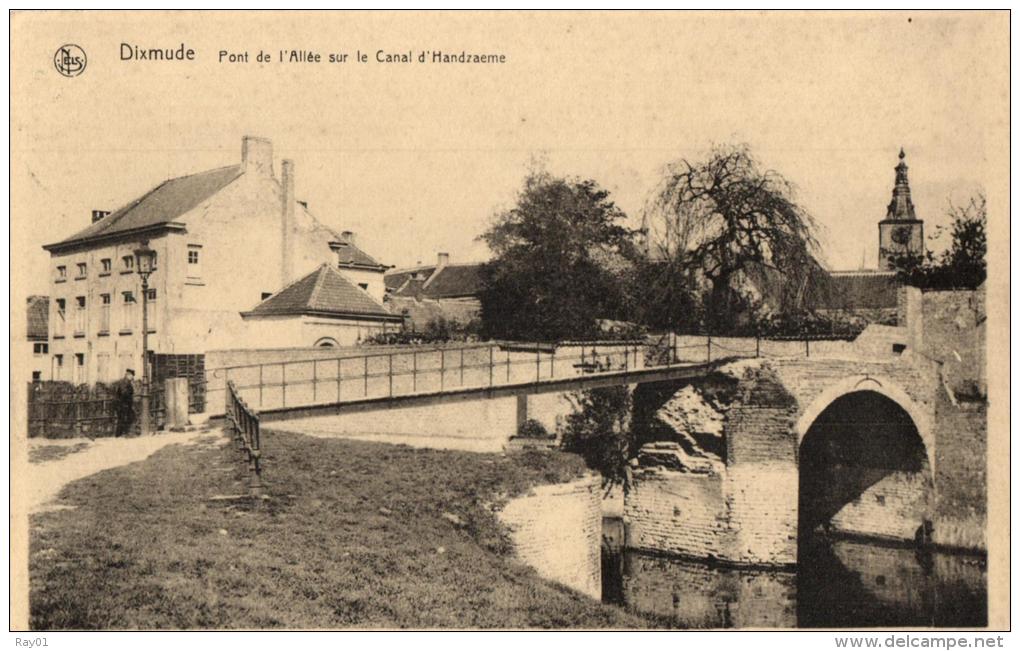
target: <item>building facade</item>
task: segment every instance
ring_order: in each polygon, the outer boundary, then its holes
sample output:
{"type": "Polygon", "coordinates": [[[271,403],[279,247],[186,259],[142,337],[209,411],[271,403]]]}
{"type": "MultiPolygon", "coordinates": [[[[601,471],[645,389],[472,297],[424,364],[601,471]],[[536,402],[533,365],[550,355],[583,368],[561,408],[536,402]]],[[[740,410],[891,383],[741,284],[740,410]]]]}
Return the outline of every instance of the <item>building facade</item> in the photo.
{"type": "MultiPolygon", "coordinates": [[[[53,378],[80,383],[106,382],[121,376],[126,368],[141,369],[142,339],[141,280],[135,269],[134,252],[144,241],[156,252],[155,269],[149,278],[148,305],[149,349],[158,353],[189,355],[216,348],[232,347],[248,336],[241,314],[323,263],[340,268],[342,262],[359,261],[352,280],[382,300],[384,267],[354,245],[352,234],[341,236],[317,220],[295,194],[295,165],[284,159],[276,176],[271,142],[262,138],[244,137],[240,163],[169,180],[113,212],[93,211],[93,224],[68,238],[44,247],[51,255],[50,355],[53,378]]],[[[279,341],[273,345],[310,345],[305,342],[279,341]]]]}
{"type": "Polygon", "coordinates": [[[25,353],[30,356],[30,377],[33,382],[46,381],[52,379],[52,366],[50,361],[48,324],[49,296],[34,295],[27,298],[27,327],[26,334],[27,344],[25,353]]]}

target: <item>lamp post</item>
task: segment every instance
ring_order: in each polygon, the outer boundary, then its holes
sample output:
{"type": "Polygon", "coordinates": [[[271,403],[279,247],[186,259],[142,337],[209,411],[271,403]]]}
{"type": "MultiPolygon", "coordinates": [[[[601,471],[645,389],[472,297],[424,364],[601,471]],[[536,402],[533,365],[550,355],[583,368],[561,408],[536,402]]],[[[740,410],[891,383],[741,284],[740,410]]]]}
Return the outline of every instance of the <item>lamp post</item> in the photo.
{"type": "Polygon", "coordinates": [[[146,435],[151,433],[149,394],[148,337],[148,317],[147,313],[148,293],[148,280],[154,266],[155,251],[148,247],[148,241],[144,240],[134,252],[137,271],[141,279],[142,289],[142,384],[140,430],[141,435],[146,435]]]}

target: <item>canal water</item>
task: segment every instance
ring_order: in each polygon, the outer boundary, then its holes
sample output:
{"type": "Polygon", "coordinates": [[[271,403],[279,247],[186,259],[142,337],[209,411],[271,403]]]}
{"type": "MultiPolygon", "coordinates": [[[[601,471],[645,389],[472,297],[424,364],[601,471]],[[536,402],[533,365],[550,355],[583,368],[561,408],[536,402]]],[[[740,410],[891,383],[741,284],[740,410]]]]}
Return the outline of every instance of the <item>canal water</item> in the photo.
{"type": "Polygon", "coordinates": [[[737,628],[978,627],[987,625],[986,563],[980,557],[924,551],[906,546],[893,546],[860,541],[814,537],[801,543],[798,567],[788,570],[737,568],[623,549],[624,532],[621,518],[605,518],[603,528],[603,600],[667,625],[682,628],[737,628]]]}

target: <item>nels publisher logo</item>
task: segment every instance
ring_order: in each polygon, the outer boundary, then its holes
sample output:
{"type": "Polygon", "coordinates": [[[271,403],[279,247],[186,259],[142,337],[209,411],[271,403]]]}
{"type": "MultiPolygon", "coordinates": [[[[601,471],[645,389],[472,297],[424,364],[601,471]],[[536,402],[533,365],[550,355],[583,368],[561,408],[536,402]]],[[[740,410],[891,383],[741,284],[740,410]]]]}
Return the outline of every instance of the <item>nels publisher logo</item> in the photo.
{"type": "Polygon", "coordinates": [[[80,75],[86,69],[87,58],[83,49],[75,44],[67,44],[60,46],[54,55],[54,64],[57,71],[62,75],[68,77],[74,77],[80,75]]]}

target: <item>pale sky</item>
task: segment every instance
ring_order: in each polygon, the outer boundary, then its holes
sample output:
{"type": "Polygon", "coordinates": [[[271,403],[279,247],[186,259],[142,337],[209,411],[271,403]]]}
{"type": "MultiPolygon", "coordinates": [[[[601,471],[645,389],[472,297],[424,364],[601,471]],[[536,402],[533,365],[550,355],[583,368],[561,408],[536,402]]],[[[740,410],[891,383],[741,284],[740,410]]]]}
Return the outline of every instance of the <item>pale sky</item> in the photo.
{"type": "Polygon", "coordinates": [[[58,13],[14,16],[12,31],[12,263],[26,272],[25,293],[46,293],[49,279],[48,255],[39,248],[87,226],[91,209],[115,209],[168,178],[239,162],[242,135],[270,137],[277,157],[295,159],[297,193],[318,217],[336,230],[354,230],[365,250],[386,264],[406,266],[448,251],[453,261],[482,260],[489,254],[477,238],[496,210],[510,206],[532,159],[541,158],[552,173],[593,178],[609,191],[637,227],[642,205],[670,159],[701,157],[713,143],[747,142],[761,161],[796,184],[800,202],[822,225],[823,255],[833,269],[876,265],[877,225],[889,201],[900,146],[906,148],[914,204],[929,233],[942,222],[949,198],[961,202],[990,183],[990,149],[1008,147],[1008,14],[895,13],[555,14],[291,14],[137,15],[58,13]],[[255,64],[258,49],[304,48],[327,53],[437,50],[506,53],[503,65],[427,64],[255,64]],[[122,62],[117,59],[121,41],[147,48],[188,46],[197,52],[196,62],[122,62]],[[66,42],[78,43],[89,55],[84,74],[66,79],[53,69],[53,51],[66,42]],[[249,51],[249,64],[217,64],[218,50],[249,51]]]}

